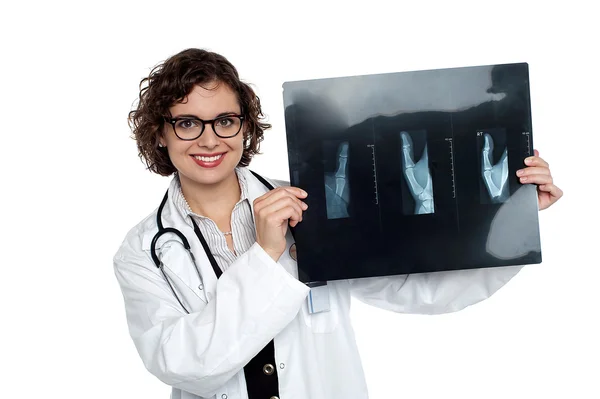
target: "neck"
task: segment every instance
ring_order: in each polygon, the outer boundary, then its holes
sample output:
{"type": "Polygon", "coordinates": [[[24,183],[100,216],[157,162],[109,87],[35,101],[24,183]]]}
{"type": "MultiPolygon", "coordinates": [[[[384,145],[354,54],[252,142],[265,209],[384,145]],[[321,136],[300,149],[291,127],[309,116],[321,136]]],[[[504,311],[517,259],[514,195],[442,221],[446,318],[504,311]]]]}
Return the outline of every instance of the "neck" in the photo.
{"type": "Polygon", "coordinates": [[[180,181],[183,194],[192,211],[197,214],[207,217],[215,221],[224,219],[225,217],[228,221],[235,205],[239,201],[241,194],[241,190],[236,173],[234,170],[230,176],[218,183],[209,185],[202,185],[180,176],[180,181]]]}

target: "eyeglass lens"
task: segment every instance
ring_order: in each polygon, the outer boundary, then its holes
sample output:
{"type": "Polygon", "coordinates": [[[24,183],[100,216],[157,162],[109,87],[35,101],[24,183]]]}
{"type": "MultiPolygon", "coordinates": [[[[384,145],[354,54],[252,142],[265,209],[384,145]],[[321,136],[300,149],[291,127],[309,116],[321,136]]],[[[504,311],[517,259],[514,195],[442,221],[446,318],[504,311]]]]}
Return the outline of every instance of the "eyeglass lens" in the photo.
{"type": "MultiPolygon", "coordinates": [[[[189,118],[178,120],[175,124],[175,132],[181,139],[193,139],[199,137],[203,132],[206,127],[205,127],[203,122],[197,119],[189,118]]],[[[212,123],[215,133],[221,137],[233,137],[240,131],[241,125],[241,118],[234,116],[223,116],[225,117],[218,118],[212,123]]]]}

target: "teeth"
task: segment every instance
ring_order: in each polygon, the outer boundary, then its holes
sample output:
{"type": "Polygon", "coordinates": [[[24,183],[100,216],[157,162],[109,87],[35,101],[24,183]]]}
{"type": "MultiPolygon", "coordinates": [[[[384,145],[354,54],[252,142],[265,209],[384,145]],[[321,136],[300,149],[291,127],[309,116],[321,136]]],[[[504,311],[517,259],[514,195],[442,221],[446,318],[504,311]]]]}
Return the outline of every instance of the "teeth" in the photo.
{"type": "Polygon", "coordinates": [[[193,156],[197,159],[204,162],[213,162],[221,158],[223,154],[220,154],[220,155],[208,157],[202,156],[193,156]]]}

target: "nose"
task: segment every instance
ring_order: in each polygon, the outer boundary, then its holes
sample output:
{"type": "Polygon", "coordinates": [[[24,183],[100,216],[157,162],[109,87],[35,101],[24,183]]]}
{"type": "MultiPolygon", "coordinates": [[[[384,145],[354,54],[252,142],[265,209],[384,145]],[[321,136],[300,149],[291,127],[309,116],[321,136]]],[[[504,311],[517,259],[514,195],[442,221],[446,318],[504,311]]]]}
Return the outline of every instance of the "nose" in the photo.
{"type": "Polygon", "coordinates": [[[213,124],[206,124],[204,131],[201,136],[197,139],[197,143],[199,147],[213,148],[217,147],[220,143],[220,139],[215,133],[213,124]]]}

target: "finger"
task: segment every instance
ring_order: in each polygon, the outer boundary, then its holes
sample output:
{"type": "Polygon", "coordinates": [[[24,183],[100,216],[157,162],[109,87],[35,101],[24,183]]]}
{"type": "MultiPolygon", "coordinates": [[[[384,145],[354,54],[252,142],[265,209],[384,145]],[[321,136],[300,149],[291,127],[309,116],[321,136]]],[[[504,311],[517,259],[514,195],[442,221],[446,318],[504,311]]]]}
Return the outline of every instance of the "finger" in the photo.
{"type": "Polygon", "coordinates": [[[268,217],[270,224],[275,226],[279,226],[285,222],[290,221],[290,224],[295,221],[294,225],[301,221],[302,221],[301,211],[293,206],[287,206],[276,211],[270,214],[268,217]]]}
{"type": "Polygon", "coordinates": [[[561,198],[563,196],[563,192],[560,188],[555,185],[551,183],[547,183],[549,184],[544,184],[537,186],[540,191],[548,192],[551,196],[556,198],[557,199],[561,198]]]}
{"type": "Polygon", "coordinates": [[[538,156],[529,156],[531,157],[527,157],[524,161],[525,165],[530,166],[540,166],[549,168],[549,165],[545,160],[538,156]]]}
{"type": "Polygon", "coordinates": [[[259,212],[272,206],[279,203],[279,207],[284,206],[287,202],[285,201],[290,201],[294,203],[299,207],[305,210],[308,206],[307,204],[299,199],[294,195],[286,190],[282,190],[277,193],[264,199],[257,207],[255,205],[255,210],[259,211],[259,212]]]}
{"type": "Polygon", "coordinates": [[[297,224],[301,222],[301,220],[299,221],[294,220],[290,220],[289,223],[290,227],[296,227],[297,225],[297,224]]]}
{"type": "Polygon", "coordinates": [[[288,208],[292,208],[296,211],[298,216],[296,220],[301,220],[303,211],[302,206],[298,204],[298,200],[291,197],[284,197],[260,210],[259,215],[262,218],[270,218],[271,214],[276,214],[282,209],[288,208]]]}
{"type": "Polygon", "coordinates": [[[261,200],[275,199],[281,196],[286,194],[290,194],[297,198],[305,198],[309,195],[307,192],[297,187],[288,186],[290,187],[279,187],[275,189],[268,192],[259,198],[261,200]]]}
{"type": "Polygon", "coordinates": [[[534,156],[539,157],[540,155],[539,156],[539,151],[536,149],[534,149],[534,156]]]}
{"type": "Polygon", "coordinates": [[[545,167],[527,167],[522,169],[521,169],[516,172],[517,176],[527,176],[536,174],[540,174],[551,175],[550,170],[549,168],[545,167]]]}
{"type": "Polygon", "coordinates": [[[535,184],[549,184],[553,183],[553,180],[551,175],[543,174],[531,174],[533,175],[523,176],[519,178],[520,183],[535,184]]]}
{"type": "Polygon", "coordinates": [[[281,187],[273,190],[256,199],[254,202],[255,209],[259,210],[272,204],[281,198],[288,196],[296,200],[300,203],[304,203],[297,199],[299,198],[297,197],[304,198],[308,195],[305,191],[296,187],[281,187]]]}
{"type": "Polygon", "coordinates": [[[298,187],[290,186],[286,187],[281,187],[286,191],[291,193],[294,195],[299,198],[306,198],[308,195],[308,193],[304,190],[298,187]]]}

